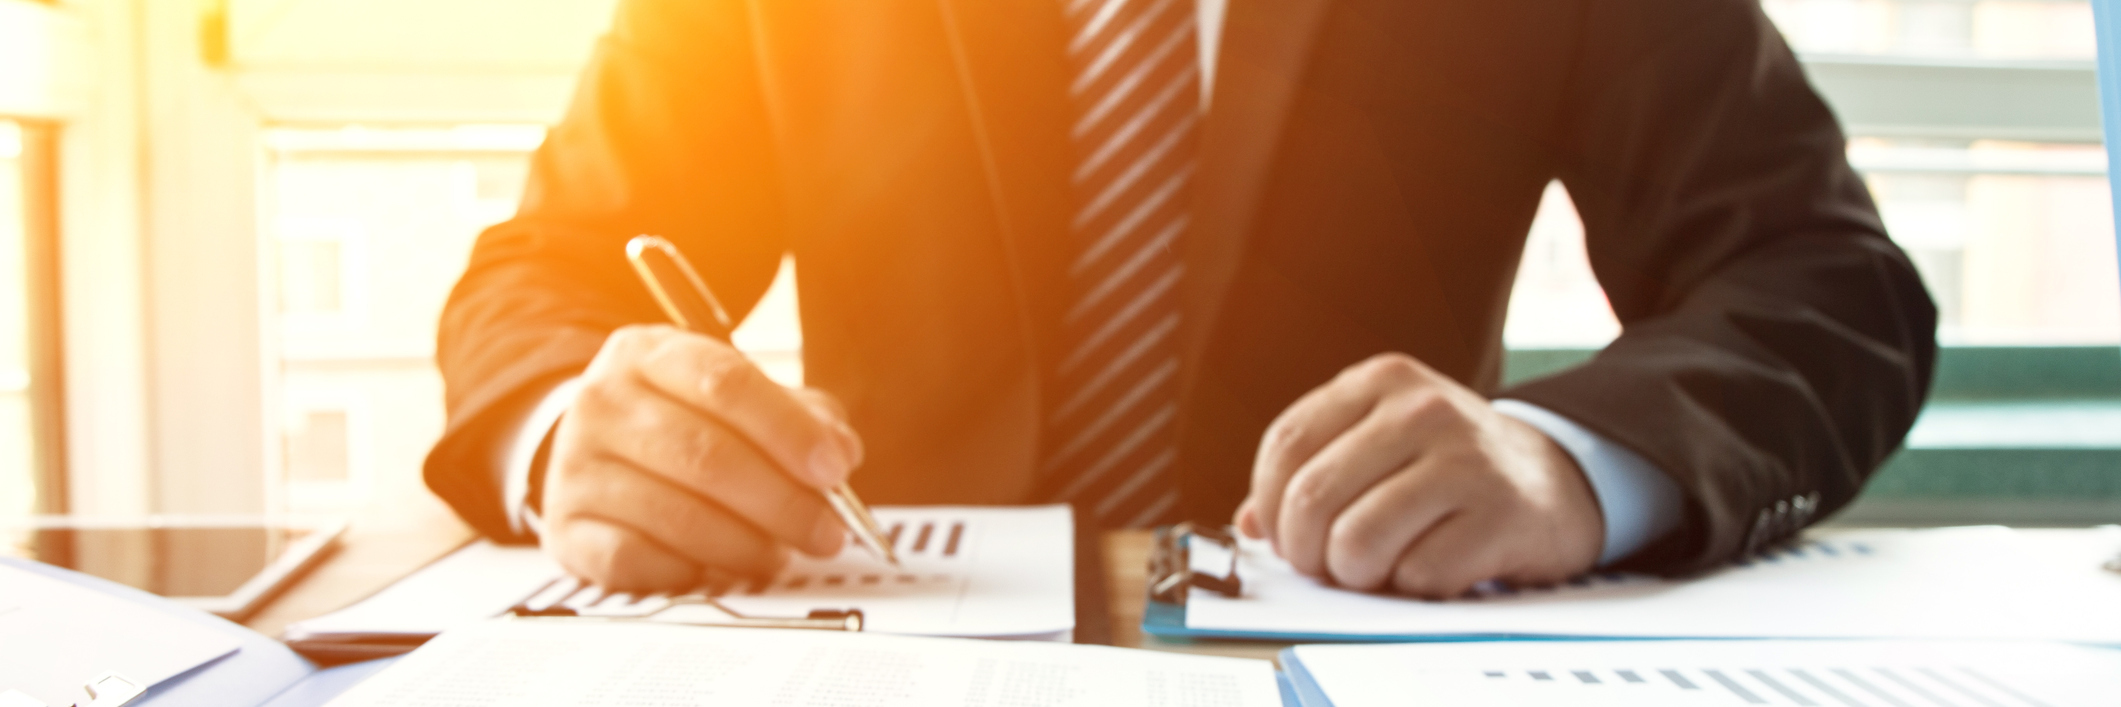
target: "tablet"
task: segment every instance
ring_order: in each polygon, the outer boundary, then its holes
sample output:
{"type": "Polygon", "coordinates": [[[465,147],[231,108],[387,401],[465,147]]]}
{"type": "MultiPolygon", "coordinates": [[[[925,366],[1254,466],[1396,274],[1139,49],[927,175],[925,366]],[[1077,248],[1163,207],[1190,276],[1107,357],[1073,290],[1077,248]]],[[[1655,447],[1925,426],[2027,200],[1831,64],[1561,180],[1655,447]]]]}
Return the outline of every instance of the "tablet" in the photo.
{"type": "Polygon", "coordinates": [[[170,516],[123,519],[102,519],[67,516],[40,516],[22,520],[0,521],[0,553],[23,557],[133,586],[236,621],[243,620],[326,556],[345,527],[343,521],[300,522],[251,516],[170,516]]]}

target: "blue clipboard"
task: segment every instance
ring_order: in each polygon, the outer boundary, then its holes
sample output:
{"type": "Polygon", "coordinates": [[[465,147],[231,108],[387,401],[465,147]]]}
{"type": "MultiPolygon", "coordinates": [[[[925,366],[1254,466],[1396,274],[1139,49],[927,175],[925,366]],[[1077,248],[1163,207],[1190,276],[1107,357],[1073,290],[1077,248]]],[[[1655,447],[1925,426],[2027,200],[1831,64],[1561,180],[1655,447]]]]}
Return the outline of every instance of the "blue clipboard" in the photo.
{"type": "Polygon", "coordinates": [[[1213,591],[1234,597],[1242,591],[1242,579],[1237,575],[1235,563],[1235,538],[1228,530],[1187,523],[1157,529],[1149,561],[1146,602],[1140,631],[1162,639],[1183,641],[1197,639],[1254,641],[1282,643],[1560,641],[1607,640],[1659,640],[1609,636],[1511,633],[1472,633],[1352,634],[1318,632],[1245,631],[1191,628],[1186,624],[1186,599],[1192,591],[1213,591]],[[1206,540],[1231,548],[1232,565],[1219,573],[1203,573],[1192,568],[1187,550],[1189,540],[1206,540]]]}

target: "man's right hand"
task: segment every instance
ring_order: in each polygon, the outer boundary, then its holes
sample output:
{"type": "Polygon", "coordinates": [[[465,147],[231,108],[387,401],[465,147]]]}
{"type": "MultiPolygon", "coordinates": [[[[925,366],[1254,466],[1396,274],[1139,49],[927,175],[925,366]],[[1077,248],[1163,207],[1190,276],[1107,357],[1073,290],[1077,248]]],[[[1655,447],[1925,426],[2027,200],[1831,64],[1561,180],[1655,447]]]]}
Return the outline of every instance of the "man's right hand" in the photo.
{"type": "Polygon", "coordinates": [[[543,491],[544,546],[569,572],[615,591],[682,591],[696,587],[713,574],[768,575],[787,561],[791,549],[822,557],[839,551],[847,531],[819,493],[841,483],[861,460],[862,446],[836,403],[820,391],[789,389],[770,380],[734,348],[708,337],[660,325],[625,327],[611,334],[585,373],[579,397],[556,428],[543,491]]]}

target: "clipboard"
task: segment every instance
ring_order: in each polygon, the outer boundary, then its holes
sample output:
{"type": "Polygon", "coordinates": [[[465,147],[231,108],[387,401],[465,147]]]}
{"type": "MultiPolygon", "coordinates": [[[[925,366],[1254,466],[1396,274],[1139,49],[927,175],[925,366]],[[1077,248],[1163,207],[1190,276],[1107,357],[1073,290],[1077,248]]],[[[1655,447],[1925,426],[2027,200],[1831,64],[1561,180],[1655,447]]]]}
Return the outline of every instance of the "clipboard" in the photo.
{"type": "MultiPolygon", "coordinates": [[[[704,620],[680,620],[671,622],[721,626],[861,631],[867,617],[858,609],[817,609],[800,616],[746,614],[718,602],[719,590],[679,595],[628,596],[608,594],[570,577],[563,576],[534,584],[500,589],[513,603],[496,602],[457,619],[466,621],[501,616],[539,620],[670,621],[664,612],[709,610],[723,614],[704,620]]],[[[419,631],[383,630],[370,632],[306,631],[299,622],[282,636],[284,643],[302,656],[321,665],[336,665],[404,655],[420,647],[442,630],[440,625],[419,631]]],[[[504,551],[502,547],[474,539],[412,572],[407,578],[418,577],[464,553],[504,551]]],[[[396,583],[371,594],[364,602],[390,591],[396,583]]]]}
{"type": "Polygon", "coordinates": [[[1229,528],[1198,525],[1189,521],[1157,529],[1149,561],[1147,598],[1140,631],[1162,639],[1184,641],[1199,639],[1254,641],[1284,643],[1456,642],[1580,640],[1588,637],[1554,636],[1511,633],[1425,633],[1353,635],[1326,631],[1242,631],[1196,628],[1186,625],[1187,601],[1194,591],[1206,591],[1232,598],[1243,596],[1244,582],[1238,571],[1239,553],[1237,537],[1229,528]],[[1207,541],[1229,552],[1229,565],[1207,571],[1193,566],[1190,548],[1193,540],[1207,541]]]}
{"type": "Polygon", "coordinates": [[[553,580],[507,610],[506,615],[517,618],[551,620],[652,621],[711,626],[861,632],[866,618],[859,608],[835,609],[828,608],[814,609],[804,616],[772,616],[745,614],[723,603],[718,599],[729,587],[677,595],[658,594],[635,597],[611,594],[572,576],[563,576],[553,580]],[[673,615],[695,607],[719,613],[700,620],[688,620],[673,615]],[[621,599],[617,603],[606,599],[621,599]]]}
{"type": "Polygon", "coordinates": [[[964,636],[1109,642],[1096,543],[1083,540],[1092,529],[1074,523],[1066,506],[1037,507],[878,507],[879,519],[899,530],[890,539],[910,566],[895,572],[861,554],[851,556],[859,566],[828,558],[795,558],[775,578],[742,578],[723,586],[659,596],[605,594],[562,579],[566,572],[534,546],[508,547],[485,541],[472,542],[347,608],[288,626],[282,639],[311,659],[334,663],[408,653],[451,626],[504,615],[539,620],[657,621],[667,623],[964,636]]]}
{"type": "Polygon", "coordinates": [[[1147,595],[1141,629],[1145,633],[1159,637],[1184,639],[1201,638],[1252,640],[1276,640],[1282,636],[1187,628],[1185,617],[1187,599],[1195,588],[1237,598],[1242,595],[1243,583],[1237,568],[1238,550],[1235,536],[1228,529],[1206,526],[1188,521],[1156,529],[1149,561],[1146,586],[1147,595]],[[1193,568],[1190,547],[1195,538],[1226,548],[1230,557],[1230,564],[1218,572],[1204,572],[1193,568]]]}
{"type": "Polygon", "coordinates": [[[1177,525],[1157,534],[1141,630],[1148,635],[1175,640],[1224,639],[1295,643],[1728,639],[1847,639],[1891,637],[1948,640],[2046,640],[2121,647],[2121,614],[2101,610],[2116,584],[2115,574],[2101,567],[2121,543],[2121,525],[2076,529],[2014,529],[1992,526],[1916,529],[1817,529],[1709,572],[1685,578],[1609,572],[1580,575],[1557,584],[1519,587],[1495,582],[1451,601],[1427,601],[1340,589],[1298,574],[1261,541],[1237,540],[1239,578],[1199,557],[1210,547],[1227,551],[1234,540],[1230,533],[1177,525]],[[1996,598],[2040,596],[2040,601],[2009,601],[1996,598]],[[1213,589],[1219,585],[1242,590],[1241,596],[1213,589]]]}

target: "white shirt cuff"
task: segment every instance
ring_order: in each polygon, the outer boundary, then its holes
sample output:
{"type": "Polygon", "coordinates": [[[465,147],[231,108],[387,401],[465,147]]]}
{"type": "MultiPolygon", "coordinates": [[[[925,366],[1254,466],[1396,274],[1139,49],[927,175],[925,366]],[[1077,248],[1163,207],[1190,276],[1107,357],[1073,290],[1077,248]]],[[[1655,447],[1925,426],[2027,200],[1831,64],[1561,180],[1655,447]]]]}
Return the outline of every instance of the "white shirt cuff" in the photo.
{"type": "Polygon", "coordinates": [[[1495,410],[1537,428],[1570,454],[1582,470],[1599,503],[1605,526],[1604,544],[1598,563],[1602,568],[1634,553],[1679,526],[1684,514],[1684,498],[1679,486],[1648,460],[1565,417],[1541,407],[1518,400],[1503,399],[1492,402],[1495,410]]]}
{"type": "Polygon", "coordinates": [[[503,456],[499,461],[504,472],[503,500],[505,513],[512,529],[519,534],[540,535],[541,521],[529,505],[530,481],[536,470],[537,453],[561,417],[574,401],[581,386],[582,378],[574,377],[562,381],[546,392],[539,400],[515,425],[511,432],[502,438],[508,442],[500,451],[503,456]]]}

